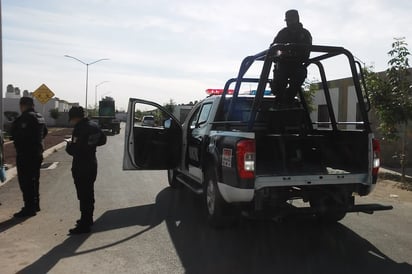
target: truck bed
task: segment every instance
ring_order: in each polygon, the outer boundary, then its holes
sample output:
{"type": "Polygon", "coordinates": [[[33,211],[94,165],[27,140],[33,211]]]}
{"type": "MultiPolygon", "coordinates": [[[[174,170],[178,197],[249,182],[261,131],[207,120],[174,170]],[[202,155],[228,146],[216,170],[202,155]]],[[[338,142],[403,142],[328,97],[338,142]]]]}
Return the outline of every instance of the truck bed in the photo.
{"type": "Polygon", "coordinates": [[[353,132],[355,131],[334,133],[326,131],[315,131],[310,134],[280,134],[262,133],[256,135],[256,176],[269,176],[318,175],[364,173],[368,173],[368,135],[363,132],[353,132]]]}

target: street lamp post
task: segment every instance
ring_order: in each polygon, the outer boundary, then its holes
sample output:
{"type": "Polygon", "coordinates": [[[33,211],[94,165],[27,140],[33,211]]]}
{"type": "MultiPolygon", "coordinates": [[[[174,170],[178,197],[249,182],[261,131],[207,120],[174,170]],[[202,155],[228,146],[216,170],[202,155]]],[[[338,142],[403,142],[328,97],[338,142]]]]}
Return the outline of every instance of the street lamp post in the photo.
{"type": "Polygon", "coordinates": [[[89,65],[91,65],[101,61],[108,60],[110,59],[106,58],[99,59],[95,61],[88,63],[85,62],[75,57],[67,55],[64,55],[64,57],[72,58],[72,59],[76,60],[81,63],[85,65],[86,65],[86,91],[85,106],[86,114],[87,112],[88,91],[88,71],[89,65]]]}
{"type": "Polygon", "coordinates": [[[97,110],[97,87],[105,83],[107,83],[110,81],[103,81],[101,82],[95,86],[95,106],[97,110]]]}

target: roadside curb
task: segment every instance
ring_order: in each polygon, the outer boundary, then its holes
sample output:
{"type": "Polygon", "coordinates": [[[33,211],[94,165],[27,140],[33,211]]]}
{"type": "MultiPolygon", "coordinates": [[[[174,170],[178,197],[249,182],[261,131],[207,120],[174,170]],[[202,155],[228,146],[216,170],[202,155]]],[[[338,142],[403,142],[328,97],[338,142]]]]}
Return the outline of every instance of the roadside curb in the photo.
{"type": "MultiPolygon", "coordinates": [[[[43,158],[45,159],[51,155],[64,147],[65,147],[66,143],[65,141],[62,142],[50,148],[43,152],[43,158]]],[[[16,167],[12,167],[6,171],[6,174],[7,178],[5,182],[0,182],[0,187],[4,186],[6,184],[13,179],[17,175],[17,171],[16,167]]]]}
{"type": "MultiPolygon", "coordinates": [[[[384,176],[400,177],[399,178],[403,175],[399,172],[395,171],[385,168],[381,167],[379,169],[379,176],[383,175],[384,176]]],[[[406,173],[405,178],[412,180],[412,176],[411,176],[407,174],[406,173]]]]}

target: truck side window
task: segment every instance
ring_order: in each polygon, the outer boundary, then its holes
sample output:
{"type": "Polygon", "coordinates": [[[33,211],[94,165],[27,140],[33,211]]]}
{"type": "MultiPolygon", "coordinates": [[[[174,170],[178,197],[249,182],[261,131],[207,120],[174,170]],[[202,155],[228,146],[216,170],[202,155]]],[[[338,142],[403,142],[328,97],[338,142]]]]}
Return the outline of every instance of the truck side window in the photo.
{"type": "Polygon", "coordinates": [[[207,122],[210,112],[212,105],[213,104],[209,103],[203,105],[199,116],[198,124],[202,124],[206,122],[207,122]]]}

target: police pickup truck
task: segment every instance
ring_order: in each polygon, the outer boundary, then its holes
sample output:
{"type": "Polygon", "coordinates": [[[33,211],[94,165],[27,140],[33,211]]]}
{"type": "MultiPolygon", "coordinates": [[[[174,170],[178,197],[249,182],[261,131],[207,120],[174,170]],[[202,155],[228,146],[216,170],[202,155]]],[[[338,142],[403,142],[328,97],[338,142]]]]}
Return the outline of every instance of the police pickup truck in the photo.
{"type": "Polygon", "coordinates": [[[348,212],[372,213],[378,210],[387,210],[393,207],[374,204],[355,205],[355,196],[369,195],[377,181],[380,148],[378,140],[374,139],[368,119],[369,104],[361,75],[360,65],[349,51],[341,47],[319,46],[304,46],[312,54],[306,65],[309,71],[317,73],[321,83],[316,94],[307,96],[304,90],[300,91],[293,104],[285,106],[276,103],[276,97],[267,92],[272,80],[270,76],[279,51],[286,50],[298,50],[302,45],[290,44],[283,45],[277,44],[265,51],[245,58],[242,63],[237,77],[229,80],[222,90],[208,90],[210,96],[195,105],[182,125],[164,108],[156,103],[138,99],[130,99],[126,129],[123,170],[167,169],[169,185],[173,188],[187,187],[195,193],[203,196],[209,223],[214,226],[222,226],[238,214],[277,217],[292,214],[309,214],[323,221],[334,222],[341,220],[348,212]],[[344,90],[334,87],[327,79],[325,64],[334,64],[333,58],[340,58],[339,65],[344,61],[347,65],[348,85],[344,90]],[[147,127],[139,123],[140,115],[153,115],[157,121],[155,127],[147,127]],[[257,77],[247,76],[256,72],[261,74],[257,77]]]}

